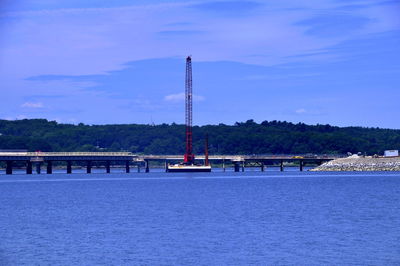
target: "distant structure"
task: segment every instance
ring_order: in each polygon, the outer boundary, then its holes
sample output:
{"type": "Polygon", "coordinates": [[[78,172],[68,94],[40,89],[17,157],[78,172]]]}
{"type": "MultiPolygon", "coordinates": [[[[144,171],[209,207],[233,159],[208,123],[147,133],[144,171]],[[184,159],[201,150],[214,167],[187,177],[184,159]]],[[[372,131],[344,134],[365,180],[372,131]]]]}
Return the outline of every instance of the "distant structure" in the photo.
{"type": "Polygon", "coordinates": [[[211,172],[211,167],[208,161],[208,140],[206,137],[205,158],[205,165],[195,164],[195,156],[193,153],[192,123],[193,102],[192,79],[192,65],[191,56],[186,57],[186,66],[185,89],[185,113],[186,135],[186,148],[183,163],[171,165],[166,165],[166,172],[211,172]]]}
{"type": "Polygon", "coordinates": [[[384,157],[395,157],[399,156],[399,151],[397,150],[385,150],[384,153],[384,157]]]}

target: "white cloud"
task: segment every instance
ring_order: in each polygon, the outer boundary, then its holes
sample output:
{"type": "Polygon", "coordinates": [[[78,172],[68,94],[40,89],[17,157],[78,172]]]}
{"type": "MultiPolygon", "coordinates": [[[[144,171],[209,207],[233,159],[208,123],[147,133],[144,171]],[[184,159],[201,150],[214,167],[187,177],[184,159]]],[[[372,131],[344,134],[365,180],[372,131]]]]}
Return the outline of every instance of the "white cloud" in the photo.
{"type": "Polygon", "coordinates": [[[301,109],[297,109],[295,112],[298,114],[303,114],[307,112],[304,108],[299,108],[301,109]]]}
{"type": "Polygon", "coordinates": [[[197,95],[193,95],[194,102],[195,101],[204,101],[205,99],[205,97],[203,96],[197,95]]]}
{"type": "Polygon", "coordinates": [[[164,98],[165,101],[169,101],[173,102],[182,101],[185,99],[185,93],[180,93],[176,94],[166,95],[164,98]]]}
{"type": "Polygon", "coordinates": [[[43,103],[39,102],[25,102],[25,103],[21,105],[21,107],[26,108],[42,108],[44,107],[43,103]]]}
{"type": "Polygon", "coordinates": [[[0,118],[1,119],[7,120],[9,121],[20,120],[25,119],[29,119],[28,116],[21,114],[16,116],[12,117],[14,116],[9,116],[0,118]]]}
{"type": "Polygon", "coordinates": [[[25,115],[18,115],[16,118],[18,120],[27,119],[29,118],[25,115]]]}
{"type": "MultiPolygon", "coordinates": [[[[176,94],[166,95],[164,98],[165,101],[173,102],[177,102],[184,101],[185,99],[185,93],[180,93],[176,94]]],[[[201,101],[205,100],[205,97],[203,96],[197,95],[193,95],[193,100],[196,101],[201,101]]]]}

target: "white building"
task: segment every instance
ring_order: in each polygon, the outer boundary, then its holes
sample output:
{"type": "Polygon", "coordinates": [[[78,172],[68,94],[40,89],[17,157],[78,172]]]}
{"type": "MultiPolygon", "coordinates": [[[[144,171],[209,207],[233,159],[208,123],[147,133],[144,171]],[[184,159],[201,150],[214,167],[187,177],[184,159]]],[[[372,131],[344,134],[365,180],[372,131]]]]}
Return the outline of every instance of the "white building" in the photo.
{"type": "Polygon", "coordinates": [[[397,150],[387,150],[385,151],[384,152],[384,157],[392,157],[399,156],[399,151],[397,150]]]}

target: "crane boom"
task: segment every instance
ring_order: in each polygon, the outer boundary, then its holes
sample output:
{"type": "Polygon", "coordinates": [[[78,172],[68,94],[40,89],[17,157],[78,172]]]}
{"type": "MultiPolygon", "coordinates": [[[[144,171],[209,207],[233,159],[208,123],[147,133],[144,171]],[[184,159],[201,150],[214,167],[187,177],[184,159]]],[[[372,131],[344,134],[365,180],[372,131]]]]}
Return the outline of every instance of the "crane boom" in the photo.
{"type": "Polygon", "coordinates": [[[192,69],[191,56],[186,57],[186,67],[185,90],[185,112],[186,134],[186,151],[184,157],[184,162],[187,164],[193,164],[194,162],[194,158],[192,142],[192,105],[193,101],[192,84],[192,69]]]}

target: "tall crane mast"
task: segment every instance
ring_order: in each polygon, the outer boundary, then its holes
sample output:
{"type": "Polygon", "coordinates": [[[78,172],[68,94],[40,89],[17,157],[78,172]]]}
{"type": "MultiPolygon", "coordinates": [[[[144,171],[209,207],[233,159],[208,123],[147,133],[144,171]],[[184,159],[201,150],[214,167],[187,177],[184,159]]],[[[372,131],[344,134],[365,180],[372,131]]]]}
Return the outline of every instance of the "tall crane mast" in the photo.
{"type": "Polygon", "coordinates": [[[205,165],[195,164],[195,155],[193,154],[192,125],[192,111],[193,103],[192,80],[192,65],[191,56],[186,57],[186,66],[185,89],[185,112],[186,134],[186,150],[184,156],[184,162],[177,164],[166,164],[166,172],[211,172],[211,166],[208,160],[208,136],[206,137],[205,150],[205,165]]]}
{"type": "Polygon", "coordinates": [[[193,153],[192,138],[192,104],[193,100],[192,85],[192,67],[191,56],[186,57],[186,67],[185,90],[185,113],[186,135],[186,151],[184,157],[184,163],[189,164],[193,164],[195,157],[193,153]]]}

